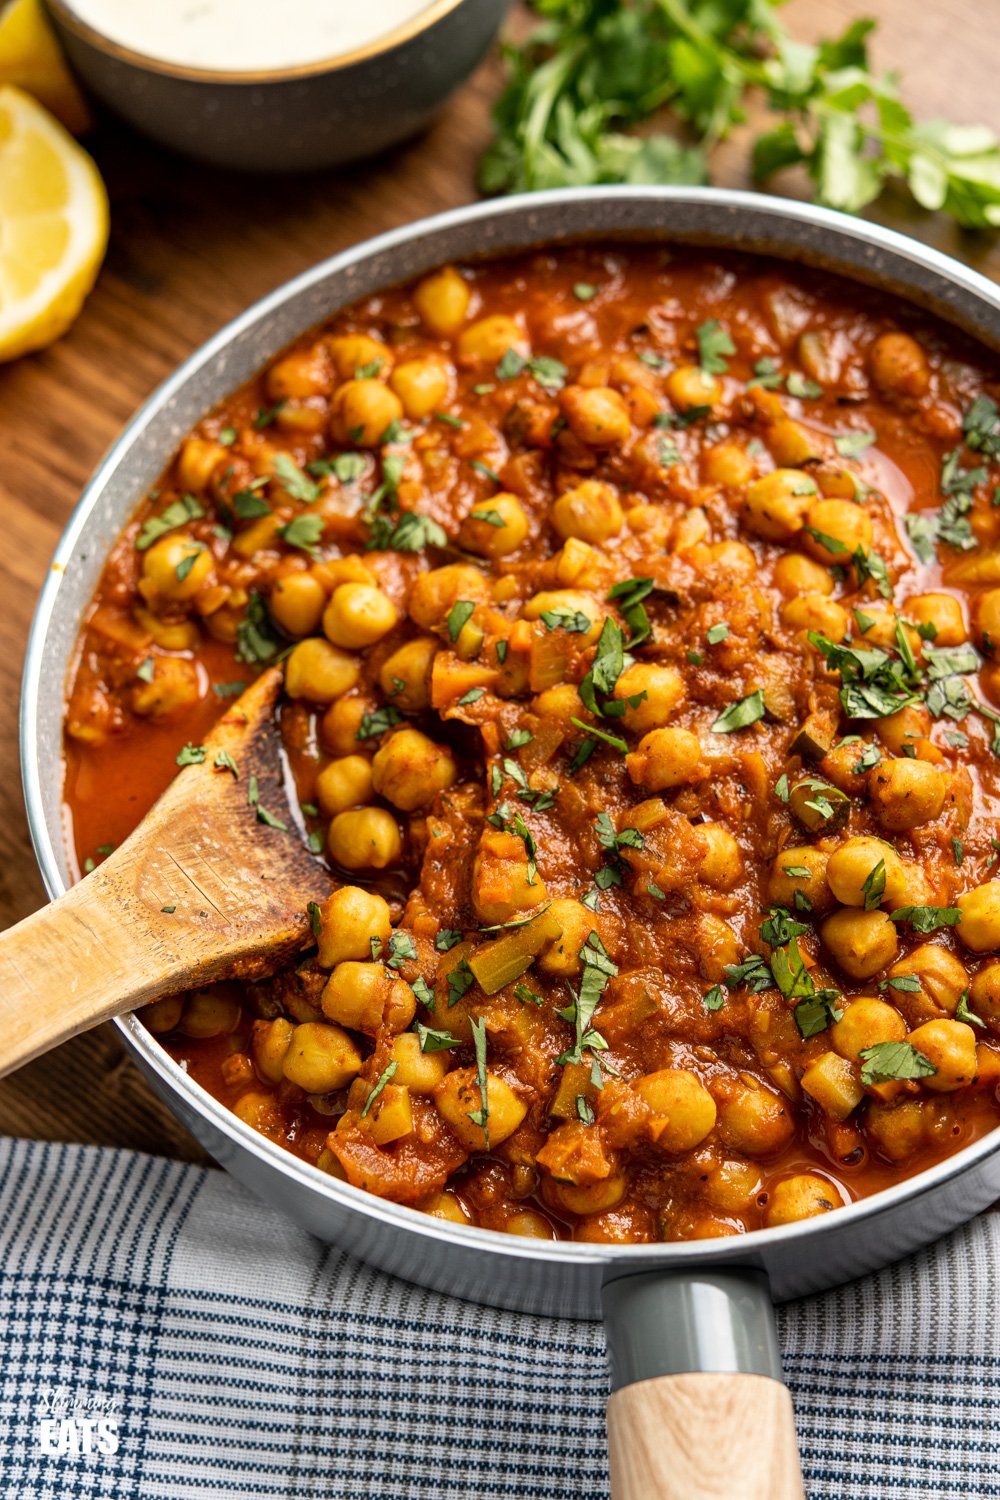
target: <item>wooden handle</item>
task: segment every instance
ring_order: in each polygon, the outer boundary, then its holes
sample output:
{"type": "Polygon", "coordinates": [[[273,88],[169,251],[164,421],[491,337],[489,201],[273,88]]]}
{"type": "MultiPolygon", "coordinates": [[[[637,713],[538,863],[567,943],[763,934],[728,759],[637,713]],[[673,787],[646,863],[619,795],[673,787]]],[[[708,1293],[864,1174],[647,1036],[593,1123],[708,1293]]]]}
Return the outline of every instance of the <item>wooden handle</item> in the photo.
{"type": "Polygon", "coordinates": [[[271,972],[311,940],[307,904],[328,894],[331,881],[300,839],[286,799],[273,711],[281,682],[280,671],[265,672],[224,715],[206,738],[204,759],[180,772],[135,832],[104,863],[65,895],[0,936],[0,1077],[76,1033],[161,996],[227,978],[255,978],[271,972]],[[283,815],[276,825],[259,819],[259,806],[283,815]]]}
{"type": "Polygon", "coordinates": [[[804,1500],[791,1397],[785,1385],[769,1376],[739,1373],[686,1373],[644,1380],[616,1391],[609,1401],[608,1416],[612,1500],[804,1500]]]}

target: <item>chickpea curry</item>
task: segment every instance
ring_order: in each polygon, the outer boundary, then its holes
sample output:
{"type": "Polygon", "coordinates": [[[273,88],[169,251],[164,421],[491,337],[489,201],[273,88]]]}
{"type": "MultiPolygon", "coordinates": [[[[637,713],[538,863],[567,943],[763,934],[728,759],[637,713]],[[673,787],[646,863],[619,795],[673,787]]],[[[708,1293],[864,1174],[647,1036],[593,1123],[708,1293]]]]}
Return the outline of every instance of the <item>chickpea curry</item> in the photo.
{"type": "Polygon", "coordinates": [[[141,1015],[169,1052],[246,1123],[337,1178],[437,1216],[527,1236],[639,1242],[731,1235],[829,1212],[940,1160],[1000,1124],[1000,655],[1000,377],[985,353],[907,306],[834,278],[760,259],[639,245],[567,248],[439,271],[338,312],[202,421],[114,547],[83,630],[66,712],[66,801],[80,865],[90,869],[137,821],[243,685],[264,665],[285,661],[281,737],[306,832],[287,825],[246,788],[269,838],[305,837],[334,875],[334,894],[309,910],[315,946],[273,979],[162,999],[141,1015]]]}

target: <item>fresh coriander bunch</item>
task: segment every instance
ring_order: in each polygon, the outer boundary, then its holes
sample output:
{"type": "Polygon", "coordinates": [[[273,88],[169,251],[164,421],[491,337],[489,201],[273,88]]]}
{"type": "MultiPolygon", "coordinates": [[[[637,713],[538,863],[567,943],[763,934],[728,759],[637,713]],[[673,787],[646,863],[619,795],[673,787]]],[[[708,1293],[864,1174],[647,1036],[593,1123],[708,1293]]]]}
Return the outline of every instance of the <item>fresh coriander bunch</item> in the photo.
{"type": "Polygon", "coordinates": [[[900,98],[894,77],[872,74],[866,46],[874,21],[853,21],[840,36],[811,47],[792,38],[774,14],[778,0],[532,0],[540,22],[522,43],[503,48],[509,78],[494,110],[496,136],[481,162],[480,183],[487,193],[597,184],[700,183],[708,181],[711,150],[733,125],[744,121],[751,90],[762,95],[779,120],[752,144],[754,180],[762,183],[783,167],[805,165],[819,202],[855,212],[876,198],[890,179],[902,180],[921,207],[947,212],[965,227],[1000,226],[1000,145],[986,126],[961,126],[938,120],[917,123],[900,98]],[[684,141],[668,131],[632,132],[666,107],[683,126],[684,141]]]}

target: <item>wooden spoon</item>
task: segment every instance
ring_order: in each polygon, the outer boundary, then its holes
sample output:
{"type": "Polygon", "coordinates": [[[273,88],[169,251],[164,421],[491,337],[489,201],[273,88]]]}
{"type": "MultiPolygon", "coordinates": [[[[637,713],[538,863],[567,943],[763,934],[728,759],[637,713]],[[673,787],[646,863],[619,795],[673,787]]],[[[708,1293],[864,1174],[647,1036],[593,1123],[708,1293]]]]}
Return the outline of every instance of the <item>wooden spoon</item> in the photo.
{"type": "Polygon", "coordinates": [[[204,761],[181,770],[136,830],[96,869],[63,896],[0,935],[0,1077],[83,1030],[162,996],[225,979],[262,978],[312,941],[307,903],[325,899],[333,882],[300,837],[285,791],[274,710],[282,684],[282,672],[272,667],[235,701],[204,741],[204,761]]]}

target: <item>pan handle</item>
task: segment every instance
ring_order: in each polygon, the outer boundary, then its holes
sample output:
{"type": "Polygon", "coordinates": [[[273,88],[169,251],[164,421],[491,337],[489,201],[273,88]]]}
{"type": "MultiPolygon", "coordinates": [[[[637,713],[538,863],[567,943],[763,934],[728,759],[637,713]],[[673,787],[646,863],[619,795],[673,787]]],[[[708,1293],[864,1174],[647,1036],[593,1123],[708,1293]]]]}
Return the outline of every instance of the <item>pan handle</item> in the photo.
{"type": "Polygon", "coordinates": [[[608,1275],[602,1291],[612,1382],[608,1416],[612,1500],[804,1500],[791,1397],[783,1382],[772,1304],[766,1277],[754,1269],[728,1268],[719,1270],[608,1275]]]}

